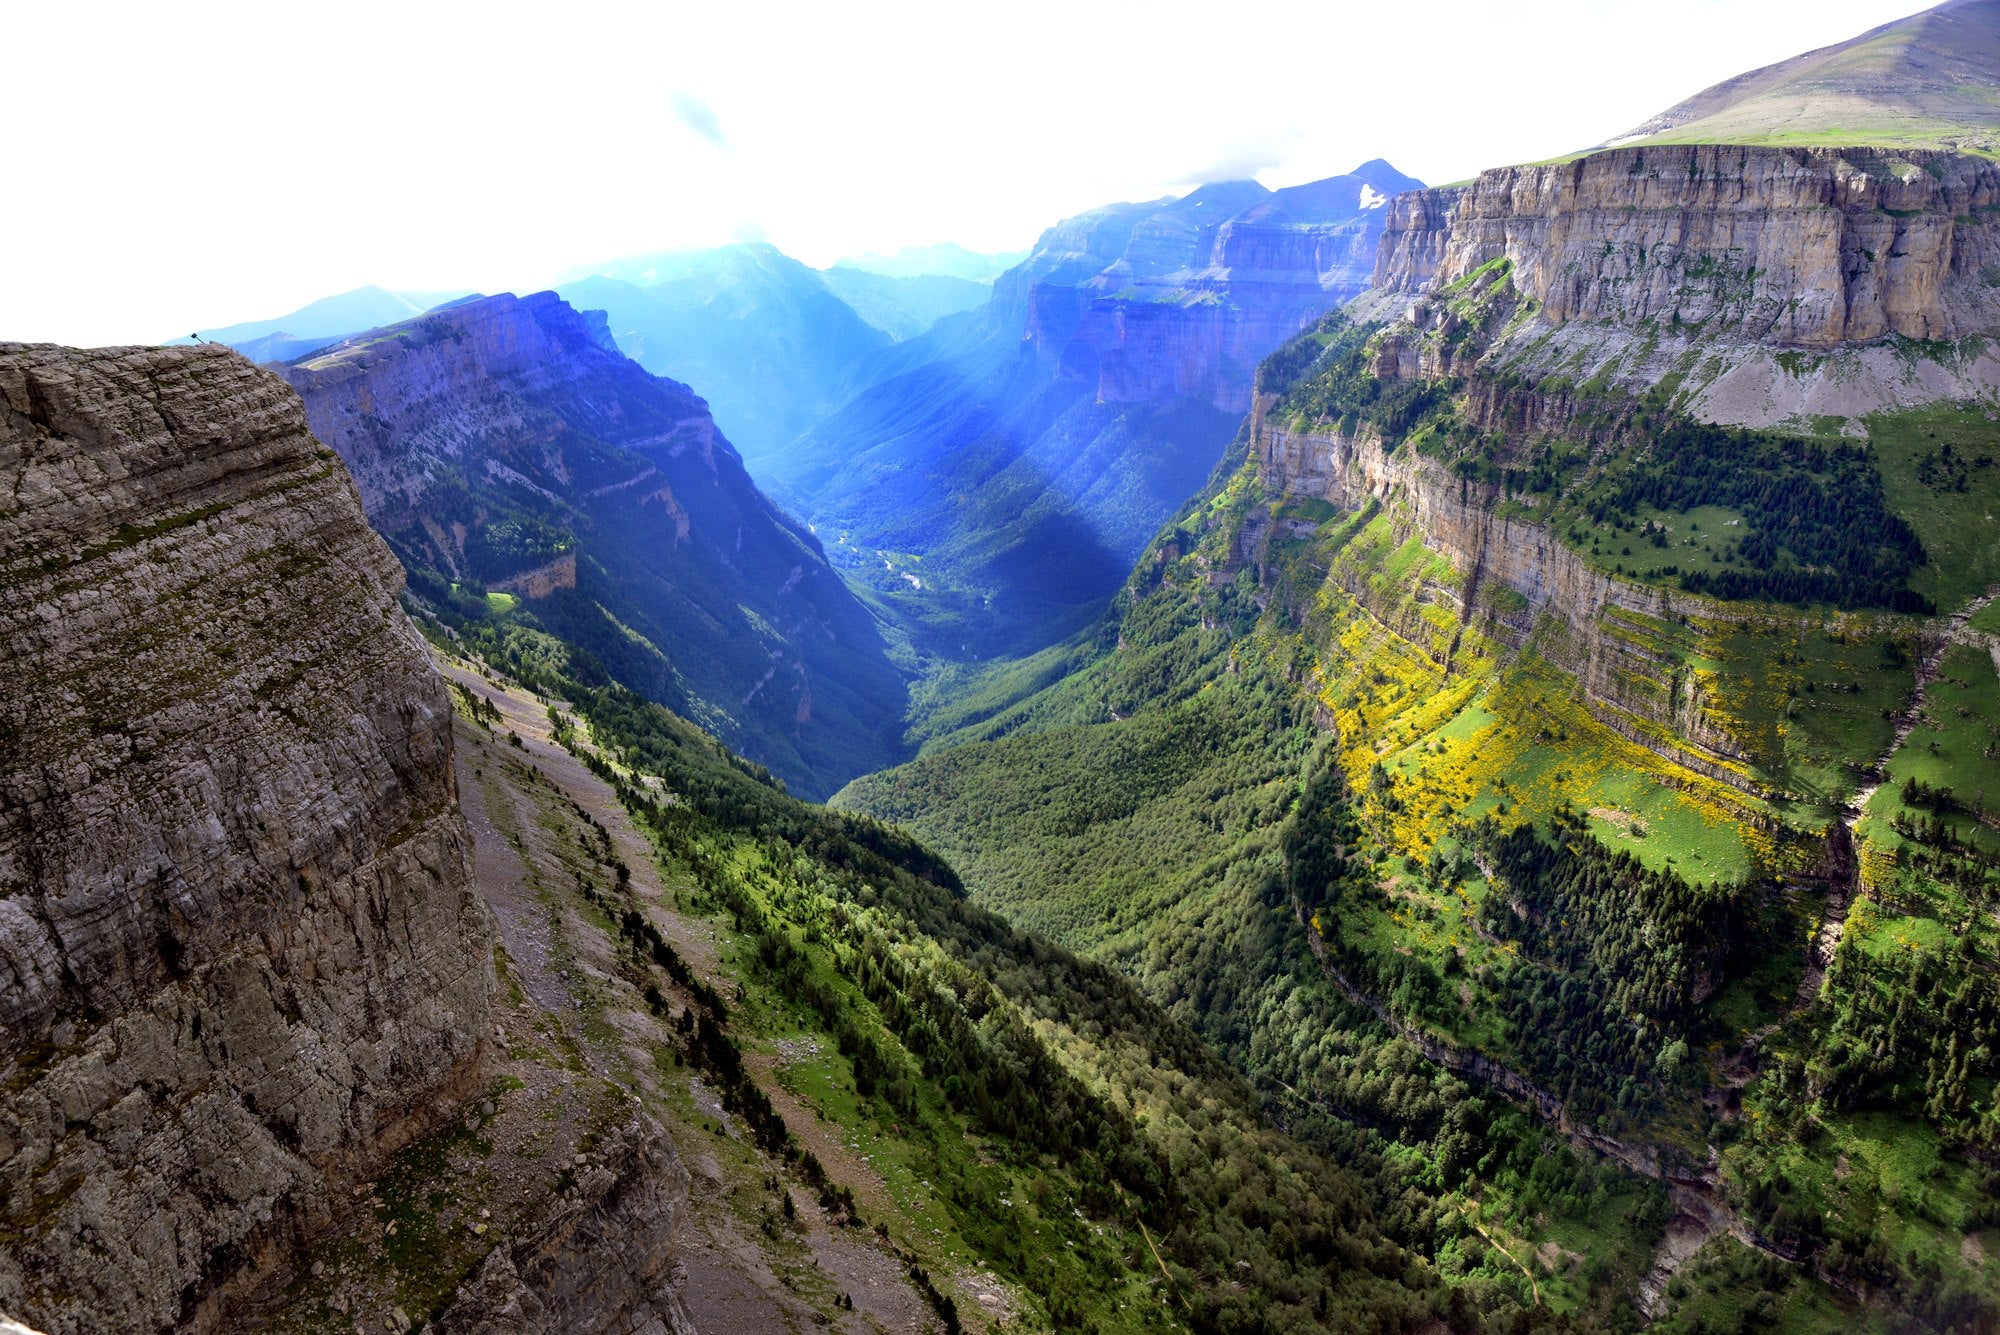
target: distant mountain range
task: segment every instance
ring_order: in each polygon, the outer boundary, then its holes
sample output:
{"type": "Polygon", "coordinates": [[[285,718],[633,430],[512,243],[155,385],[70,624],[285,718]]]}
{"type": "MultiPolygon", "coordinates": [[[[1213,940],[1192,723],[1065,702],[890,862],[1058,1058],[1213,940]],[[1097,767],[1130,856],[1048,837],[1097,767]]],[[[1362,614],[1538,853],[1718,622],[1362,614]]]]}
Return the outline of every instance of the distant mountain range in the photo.
{"type": "Polygon", "coordinates": [[[1028,258],[1000,278],[986,308],[942,321],[927,336],[881,352],[852,375],[864,387],[817,428],[759,464],[779,497],[814,521],[854,577],[866,579],[933,653],[976,656],[1038,647],[1091,618],[1159,524],[1207,478],[1242,419],[1258,360],[1317,316],[1367,287],[1389,198],[1421,184],[1376,160],[1347,175],[1275,192],[1249,180],[1208,185],[1181,198],[1109,206],[1063,221],[1045,232],[1028,258]]]}
{"type": "MultiPolygon", "coordinates": [[[[469,294],[463,289],[430,292],[394,291],[371,285],[319,299],[282,317],[195,331],[201,341],[227,343],[255,361],[285,360],[360,331],[390,324],[469,294]]],[[[177,344],[192,341],[183,335],[168,341],[177,344]]]]}
{"type": "Polygon", "coordinates": [[[646,369],[697,385],[725,430],[753,463],[789,442],[837,405],[850,370],[861,359],[894,343],[894,336],[866,320],[813,270],[768,244],[754,243],[701,251],[632,258],[596,265],[556,288],[577,307],[606,310],[617,345],[646,369]]]}
{"type": "Polygon", "coordinates": [[[920,335],[945,316],[981,306],[991,297],[990,281],[934,274],[894,276],[842,263],[818,273],[825,286],[870,324],[899,341],[920,335]]]}
{"type": "MultiPolygon", "coordinates": [[[[574,309],[604,312],[606,340],[646,370],[693,386],[767,490],[827,532],[834,554],[928,654],[980,657],[1046,644],[1088,620],[1159,523],[1209,475],[1247,407],[1256,362],[1294,332],[1366,287],[1389,198],[1421,184],[1378,159],[1339,177],[1274,191],[1253,181],[1217,182],[1182,197],[1109,206],[1060,222],[988,286],[1008,256],[983,256],[949,243],[857,258],[817,271],[765,243],[623,258],[576,268],[556,290],[574,309]]],[[[204,332],[261,361],[290,362],[464,295],[363,288],[276,318],[204,332]]]]}
{"type": "Polygon", "coordinates": [[[951,277],[988,285],[1003,273],[1028,257],[1029,251],[989,254],[976,252],[954,243],[947,242],[933,245],[900,247],[893,255],[867,254],[837,260],[835,269],[855,269],[891,277],[951,277]]]}
{"type": "MultiPolygon", "coordinates": [[[[581,308],[607,311],[617,344],[649,370],[695,385],[710,402],[720,425],[753,463],[815,425],[853,391],[853,369],[867,355],[924,332],[946,315],[982,306],[991,296],[990,279],[1019,256],[986,256],[952,245],[905,249],[893,257],[867,256],[814,270],[765,243],[619,259],[573,269],[557,289],[581,308]]],[[[353,335],[402,320],[471,294],[461,290],[404,293],[371,286],[316,301],[285,316],[196,331],[203,341],[228,343],[258,363],[292,361],[353,335]]]]}
{"type": "Polygon", "coordinates": [[[338,452],[356,478],[368,517],[406,565],[414,592],[445,615],[476,621],[518,599],[531,621],[589,654],[585,675],[609,676],[696,721],[806,794],[817,795],[896,756],[904,687],[869,614],[827,564],[815,539],[763,497],[698,397],[684,385],[650,374],[616,350],[601,312],[579,313],[552,292],[521,298],[506,294],[467,301],[338,343],[281,372],[303,398],[314,433],[338,452]]]}

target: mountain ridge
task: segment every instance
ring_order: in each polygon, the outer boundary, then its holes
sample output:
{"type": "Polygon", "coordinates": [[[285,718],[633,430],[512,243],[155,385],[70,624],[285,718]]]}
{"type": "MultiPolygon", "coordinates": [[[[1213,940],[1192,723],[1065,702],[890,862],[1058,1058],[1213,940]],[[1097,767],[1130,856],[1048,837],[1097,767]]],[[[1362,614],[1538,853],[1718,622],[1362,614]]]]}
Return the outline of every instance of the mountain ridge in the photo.
{"type": "Polygon", "coordinates": [[[412,572],[413,590],[443,609],[463,596],[456,583],[521,597],[531,615],[596,654],[602,671],[704,723],[806,792],[822,791],[898,748],[893,728],[903,689],[869,616],[826,565],[818,541],[760,493],[700,399],[684,385],[651,375],[614,348],[603,316],[578,313],[553,292],[519,298],[507,294],[461,303],[324,350],[280,372],[299,391],[316,433],[342,455],[359,482],[368,513],[412,572]]]}
{"type": "Polygon", "coordinates": [[[1991,0],[1951,0],[1908,17],[1878,26],[1854,38],[1739,75],[1702,91],[1608,142],[1608,148],[1637,143],[1785,144],[1947,149],[1993,156],[2000,151],[2000,105],[1980,88],[1989,87],[2000,62],[2000,5],[1991,0]]]}

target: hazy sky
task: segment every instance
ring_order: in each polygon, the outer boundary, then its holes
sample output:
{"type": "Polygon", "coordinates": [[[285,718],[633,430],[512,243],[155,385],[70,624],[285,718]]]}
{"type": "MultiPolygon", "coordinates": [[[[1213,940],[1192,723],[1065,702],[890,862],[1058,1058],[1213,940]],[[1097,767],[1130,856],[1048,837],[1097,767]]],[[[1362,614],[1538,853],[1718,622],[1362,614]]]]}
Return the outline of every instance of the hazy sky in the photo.
{"type": "Polygon", "coordinates": [[[531,290],[580,261],[760,236],[817,265],[847,254],[946,239],[989,250],[1024,248],[1047,223],[1100,203],[1154,197],[1202,180],[1252,174],[1274,186],[1341,173],[1374,156],[1433,183],[1597,143],[1713,82],[1919,10],[1910,0],[1235,0],[1230,4],[933,0],[923,3],[530,4],[347,0],[334,4],[24,0],[9,7],[0,121],[9,131],[0,165],[0,338],[90,343],[160,340],[195,328],[268,317],[354,286],[531,290]]]}

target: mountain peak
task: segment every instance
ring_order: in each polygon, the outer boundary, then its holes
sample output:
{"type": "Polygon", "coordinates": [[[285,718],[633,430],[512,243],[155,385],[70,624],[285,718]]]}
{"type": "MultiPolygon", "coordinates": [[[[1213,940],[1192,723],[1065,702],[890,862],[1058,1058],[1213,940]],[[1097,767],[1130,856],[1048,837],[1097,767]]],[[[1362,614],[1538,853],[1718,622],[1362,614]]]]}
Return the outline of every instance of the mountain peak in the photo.
{"type": "Polygon", "coordinates": [[[2000,151],[2000,106],[1992,92],[2000,80],[2000,0],[1949,0],[1944,4],[1878,27],[1846,41],[1812,51],[1739,75],[1700,92],[1607,143],[1660,142],[1957,149],[1990,154],[2000,151]]]}

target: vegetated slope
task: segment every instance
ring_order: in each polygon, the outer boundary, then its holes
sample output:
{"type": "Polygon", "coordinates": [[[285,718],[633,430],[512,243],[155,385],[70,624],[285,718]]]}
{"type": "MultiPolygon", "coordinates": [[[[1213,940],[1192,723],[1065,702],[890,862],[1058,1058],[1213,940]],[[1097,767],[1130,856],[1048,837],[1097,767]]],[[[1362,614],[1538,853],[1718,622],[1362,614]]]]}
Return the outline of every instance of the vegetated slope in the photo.
{"type": "Polygon", "coordinates": [[[1028,259],[997,281],[991,304],[871,360],[855,378],[863,388],[812,433],[760,465],[787,501],[813,520],[857,579],[864,577],[930,654],[961,659],[1037,647],[1077,628],[1114,589],[1156,525],[1207,476],[1246,403],[1256,360],[1316,315],[1362,290],[1389,197],[1416,183],[1376,161],[1347,176],[1275,192],[1249,181],[1206,186],[1181,199],[1111,206],[1067,220],[1046,232],[1028,259]]]}
{"type": "Polygon", "coordinates": [[[1992,0],[1950,0],[1916,15],[1881,26],[1852,39],[1732,78],[1690,98],[1610,142],[1868,145],[1951,149],[1991,155],[2000,151],[2000,107],[1992,93],[2000,71],[2000,4],[1992,0]]]}
{"type": "MultiPolygon", "coordinates": [[[[756,1186],[738,1208],[779,1256],[802,1241],[825,1255],[815,1222],[893,1257],[950,1328],[983,1324],[1009,1305],[1026,1327],[1099,1331],[1381,1329],[1502,1327],[1521,1307],[1511,1266],[1473,1266],[1450,1287],[1418,1255],[1440,1223],[1352,1130],[1308,1105],[1288,1108],[1283,1132],[1264,1117],[1251,1090],[1188,1029],[1166,1018],[1125,980],[967,905],[949,866],[899,832],[787,798],[705,734],[621,687],[586,685],[601,676],[586,654],[502,615],[450,619],[456,643],[550,699],[551,734],[612,785],[628,826],[651,842],[665,894],[653,899],[630,876],[582,866],[575,917],[615,934],[619,967],[593,966],[593,1005],[652,1016],[615,1022],[672,1062],[647,1078],[671,1101],[684,1063],[702,1123],[690,1133],[756,1186]],[[814,1222],[783,1199],[818,1195],[814,1222]]],[[[461,676],[469,711],[491,723],[481,682],[461,676]]],[[[536,740],[525,758],[553,773],[536,740]]]]}
{"type": "MultiPolygon", "coordinates": [[[[984,677],[985,697],[937,711],[951,726],[916,763],[855,782],[836,802],[905,823],[954,859],[975,898],[1120,966],[1249,1069],[1326,1100],[1351,1086],[1354,1055],[1319,1043],[1297,977],[1302,948],[1324,964],[1321,995],[1365,1004],[1438,1063],[1563,1129],[1578,1149],[1667,1181],[1674,1221],[1633,1302],[1687,1330],[1727,1309],[1794,1327],[1991,1324],[2000,1308],[2000,1276],[1966,1240],[1993,1225],[2000,841],[1988,814],[1997,645],[1981,619],[1999,575],[2000,458],[1992,433],[2000,376],[1983,339],[1998,327],[1982,279],[1991,227],[1968,203],[1993,189],[1990,163],[1942,154],[1659,146],[1488,174],[1470,188],[1408,195],[1394,204],[1366,324],[1333,317],[1270,359],[1239,451],[1143,555],[1104,626],[1057,655],[984,677]],[[1722,1304],[1675,1275],[1693,1261],[1722,1304]],[[1856,262],[1819,268],[1819,237],[1856,262]]],[[[1629,1241],[1625,1227],[1595,1228],[1577,1214],[1516,1225],[1590,1254],[1629,1241]]],[[[1523,1188],[1500,1174],[1458,1187],[1505,1218],[1523,1188]]],[[[1632,1274],[1596,1270],[1586,1300],[1620,1305],[1632,1274]]]]}
{"type": "MultiPolygon", "coordinates": [[[[474,895],[468,828],[457,803],[449,704],[420,639],[396,604],[402,572],[365,522],[353,486],[283,383],[222,348],[76,350],[0,344],[0,473],[12,502],[0,522],[0,656],[9,687],[0,700],[0,960],[0,1306],[54,1335],[261,1327],[354,1234],[393,1239],[368,1275],[369,1312],[485,1330],[453,1291],[476,1274],[483,1299],[559,1328],[686,1330],[673,1291],[674,1217],[686,1178],[659,1128],[589,1073],[509,1066],[544,1083],[533,1112],[501,1121],[540,1134],[543,1156],[511,1157],[504,1186],[471,1171],[453,1176],[454,1218],[399,1191],[412,1160],[461,1152],[494,1127],[496,991],[491,921],[474,895]],[[578,1144],[577,1105],[592,1105],[589,1144],[578,1144]]],[[[347,1324],[345,1309],[313,1312],[310,1330],[347,1324]]]]}
{"type": "Polygon", "coordinates": [[[617,346],[647,370],[691,384],[707,399],[721,427],[761,477],[765,457],[812,427],[841,401],[848,376],[858,362],[895,341],[842,300],[820,274],[763,242],[709,250],[634,258],[590,266],[556,288],[573,306],[606,311],[617,346]]]}
{"type": "Polygon", "coordinates": [[[411,571],[412,591],[429,603],[520,598],[537,620],[583,646],[618,680],[695,718],[806,793],[825,792],[849,775],[896,757],[903,687],[870,617],[825,563],[817,542],[761,495],[700,401],[685,386],[649,374],[613,348],[602,327],[547,292],[524,299],[506,295],[465,303],[337,345],[283,372],[300,393],[316,432],[342,454],[359,483],[370,517],[411,571]]]}

